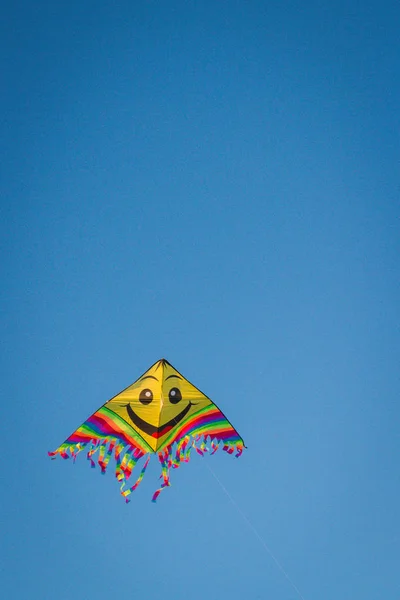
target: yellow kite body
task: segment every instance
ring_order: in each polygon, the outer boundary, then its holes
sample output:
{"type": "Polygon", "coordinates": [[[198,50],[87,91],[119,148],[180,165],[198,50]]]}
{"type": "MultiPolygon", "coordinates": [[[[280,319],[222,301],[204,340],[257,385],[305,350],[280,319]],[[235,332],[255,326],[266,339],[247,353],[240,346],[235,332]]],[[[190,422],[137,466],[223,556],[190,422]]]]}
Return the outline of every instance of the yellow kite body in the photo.
{"type": "Polygon", "coordinates": [[[106,406],[121,417],[141,435],[154,452],[161,450],[174,432],[178,430],[183,420],[201,409],[212,404],[211,400],[196,388],[165,360],[161,360],[156,363],[134,383],[108,402],[106,406]]]}

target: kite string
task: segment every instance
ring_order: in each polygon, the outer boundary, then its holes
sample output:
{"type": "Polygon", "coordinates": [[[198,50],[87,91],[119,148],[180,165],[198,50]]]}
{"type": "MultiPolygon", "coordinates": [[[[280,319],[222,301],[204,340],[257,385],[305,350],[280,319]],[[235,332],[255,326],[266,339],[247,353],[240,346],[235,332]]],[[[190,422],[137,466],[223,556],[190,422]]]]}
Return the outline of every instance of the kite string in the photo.
{"type": "Polygon", "coordinates": [[[252,523],[231,495],[227,489],[220,480],[213,470],[206,461],[202,461],[207,467],[212,475],[225,493],[232,504],[236,509],[253,532],[261,544],[273,560],[297,594],[301,600],[305,600],[305,599],[298,588],[291,579],[289,575],[281,564],[275,556],[265,541],[252,523]]]}

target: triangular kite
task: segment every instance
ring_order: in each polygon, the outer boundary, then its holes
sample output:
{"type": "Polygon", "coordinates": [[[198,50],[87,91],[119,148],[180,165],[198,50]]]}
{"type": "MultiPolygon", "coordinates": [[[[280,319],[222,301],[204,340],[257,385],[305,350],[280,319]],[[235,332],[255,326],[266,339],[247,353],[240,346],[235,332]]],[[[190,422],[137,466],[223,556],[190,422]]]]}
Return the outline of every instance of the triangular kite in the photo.
{"type": "Polygon", "coordinates": [[[192,448],[202,455],[210,449],[212,455],[223,442],[223,451],[240,456],[244,447],[244,442],[225,416],[212,401],[185,378],[164,358],[158,361],[135,382],[106,403],[86,420],[57,450],[48,453],[53,459],[58,455],[65,459],[71,457],[75,460],[78,453],[85,448],[92,467],[95,467],[95,458],[97,453],[97,462],[104,474],[113,453],[116,463],[115,474],[121,485],[121,493],[128,503],[130,493],[136,489],[143,477],[151,455],[156,453],[161,465],[163,482],[152,498],[154,502],[162,489],[170,484],[170,469],[179,467],[182,462],[188,462],[192,448]],[[138,479],[132,487],[125,487],[136,463],[148,453],[138,479]]]}

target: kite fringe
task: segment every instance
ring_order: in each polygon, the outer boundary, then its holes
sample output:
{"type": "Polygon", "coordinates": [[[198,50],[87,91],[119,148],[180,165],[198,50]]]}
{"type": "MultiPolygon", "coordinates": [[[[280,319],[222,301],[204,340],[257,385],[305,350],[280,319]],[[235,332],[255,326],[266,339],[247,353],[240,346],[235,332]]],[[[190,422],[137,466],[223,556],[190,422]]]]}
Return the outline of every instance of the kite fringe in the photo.
{"type": "Polygon", "coordinates": [[[141,483],[150,460],[150,455],[149,455],[146,460],[143,466],[139,476],[134,485],[130,488],[124,491],[121,491],[121,493],[125,498],[126,503],[130,503],[130,499],[128,497],[139,485],[141,483]]]}
{"type": "MultiPolygon", "coordinates": [[[[47,454],[54,460],[58,455],[65,459],[72,458],[74,463],[78,454],[87,447],[87,459],[94,469],[96,465],[94,455],[98,453],[97,460],[101,473],[105,474],[109,463],[114,452],[115,466],[115,476],[120,484],[120,492],[127,504],[130,500],[129,496],[140,484],[144,476],[150,460],[150,454],[146,459],[139,475],[133,486],[126,489],[126,484],[131,475],[133,470],[137,463],[146,453],[141,449],[132,445],[125,445],[112,436],[88,442],[71,444],[66,442],[53,452],[47,454]]],[[[203,457],[205,453],[215,454],[219,448],[221,440],[208,434],[187,434],[170,445],[160,450],[157,454],[161,469],[162,484],[153,494],[152,501],[155,502],[162,491],[171,485],[170,478],[170,470],[179,468],[182,464],[189,462],[192,449],[198,454],[203,457]],[[207,447],[208,442],[212,451],[207,447]]],[[[235,441],[223,440],[222,450],[230,455],[234,453],[237,458],[243,453],[244,445],[242,441],[235,441]]]]}

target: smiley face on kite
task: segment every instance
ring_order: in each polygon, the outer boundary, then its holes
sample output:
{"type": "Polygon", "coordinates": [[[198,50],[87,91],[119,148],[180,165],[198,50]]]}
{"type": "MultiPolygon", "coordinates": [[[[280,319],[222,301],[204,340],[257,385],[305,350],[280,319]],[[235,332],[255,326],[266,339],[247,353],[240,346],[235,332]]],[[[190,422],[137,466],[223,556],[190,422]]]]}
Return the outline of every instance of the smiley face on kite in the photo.
{"type": "MultiPolygon", "coordinates": [[[[166,434],[186,416],[193,405],[190,401],[185,408],[169,421],[160,426],[156,426],[142,419],[133,409],[130,403],[126,404],[127,412],[133,424],[141,431],[155,438],[159,438],[166,434]]],[[[153,392],[149,389],[145,388],[139,395],[139,401],[146,406],[153,401],[153,392]]],[[[169,400],[172,404],[176,404],[182,400],[182,395],[179,388],[171,388],[168,395],[169,400]]]]}
{"type": "Polygon", "coordinates": [[[167,435],[180,426],[185,419],[200,409],[211,404],[211,400],[207,397],[188,381],[165,360],[161,360],[154,365],[141,377],[133,384],[108,402],[106,406],[129,423],[135,430],[149,445],[155,451],[161,447],[167,435]]]}

